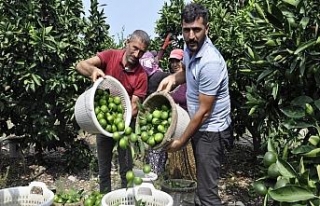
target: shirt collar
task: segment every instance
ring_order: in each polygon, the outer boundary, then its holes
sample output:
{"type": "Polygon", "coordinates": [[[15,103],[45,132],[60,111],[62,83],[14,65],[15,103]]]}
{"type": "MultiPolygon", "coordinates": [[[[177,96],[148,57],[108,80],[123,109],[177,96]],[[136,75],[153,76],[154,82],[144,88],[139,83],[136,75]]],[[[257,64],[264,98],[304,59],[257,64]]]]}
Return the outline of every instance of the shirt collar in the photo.
{"type": "Polygon", "coordinates": [[[122,49],[121,52],[122,56],[121,54],[121,59],[120,63],[121,67],[122,65],[123,71],[130,73],[133,73],[138,70],[139,66],[140,68],[140,64],[138,61],[138,64],[134,67],[130,69],[123,64],[122,60],[125,54],[125,49],[122,49]]]}

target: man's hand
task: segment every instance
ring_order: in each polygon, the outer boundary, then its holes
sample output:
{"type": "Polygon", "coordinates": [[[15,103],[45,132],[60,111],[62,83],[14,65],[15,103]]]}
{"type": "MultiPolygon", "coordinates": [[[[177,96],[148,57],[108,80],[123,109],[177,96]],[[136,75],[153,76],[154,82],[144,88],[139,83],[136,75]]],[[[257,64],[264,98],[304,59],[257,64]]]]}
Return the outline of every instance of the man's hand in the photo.
{"type": "Polygon", "coordinates": [[[168,152],[175,152],[179,150],[183,147],[184,143],[185,142],[183,142],[179,139],[175,139],[171,141],[165,148],[167,151],[168,152]]]}
{"type": "Polygon", "coordinates": [[[173,87],[176,86],[176,83],[174,75],[170,75],[168,76],[161,81],[157,89],[157,91],[163,91],[168,93],[169,92],[170,92],[173,87]]]}
{"type": "Polygon", "coordinates": [[[91,73],[90,77],[94,83],[99,77],[105,77],[105,73],[100,69],[96,67],[94,69],[93,67],[92,75],[91,73]]]}

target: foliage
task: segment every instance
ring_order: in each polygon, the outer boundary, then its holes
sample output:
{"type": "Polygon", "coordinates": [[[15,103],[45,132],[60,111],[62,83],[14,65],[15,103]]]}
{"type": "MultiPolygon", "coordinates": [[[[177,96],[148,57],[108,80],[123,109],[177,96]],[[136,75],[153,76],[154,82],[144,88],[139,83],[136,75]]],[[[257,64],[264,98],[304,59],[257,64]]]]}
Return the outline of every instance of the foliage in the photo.
{"type": "Polygon", "coordinates": [[[47,1],[40,0],[32,1],[12,1],[0,1],[0,8],[1,14],[0,21],[0,37],[1,47],[0,51],[1,85],[4,91],[0,93],[1,133],[5,134],[26,135],[26,143],[36,143],[37,151],[41,152],[43,148],[53,148],[70,144],[77,134],[78,127],[75,123],[73,115],[73,109],[76,98],[87,87],[89,82],[74,70],[75,62],[96,53],[99,49],[112,45],[112,41],[108,36],[108,26],[105,21],[103,10],[99,12],[97,7],[98,3],[94,0],[92,2],[89,19],[83,16],[82,0],[58,1],[53,0],[47,1]],[[9,127],[7,121],[13,122],[13,127],[9,127]]]}
{"type": "MultiPolygon", "coordinates": [[[[316,171],[317,166],[319,131],[318,127],[320,115],[319,85],[320,81],[319,50],[320,37],[318,29],[320,20],[317,9],[319,5],[318,1],[285,0],[281,1],[271,0],[266,1],[258,0],[241,1],[225,0],[194,0],[208,7],[211,14],[209,32],[209,36],[216,46],[222,53],[228,64],[233,121],[236,135],[239,137],[246,133],[252,134],[255,150],[255,157],[259,154],[260,150],[271,150],[278,154],[277,167],[273,165],[271,169],[267,168],[263,170],[265,176],[269,170],[269,175],[276,176],[278,168],[282,176],[289,175],[291,185],[289,191],[300,194],[292,198],[286,189],[272,190],[267,196],[277,202],[294,201],[306,206],[308,200],[311,205],[319,205],[318,201],[310,202],[318,198],[319,178],[316,171]],[[299,163],[304,165],[306,169],[302,174],[299,168],[299,163]],[[306,160],[306,155],[313,156],[312,160],[306,160]],[[311,187],[304,184],[312,179],[311,187]],[[268,143],[271,139],[273,143],[271,147],[268,143]]],[[[164,31],[169,28],[163,20],[159,27],[164,31]]],[[[171,15],[172,21],[166,21],[172,23],[176,17],[171,15]]],[[[178,23],[175,28],[180,28],[178,23]]],[[[281,205],[289,205],[282,202],[281,205]]]]}

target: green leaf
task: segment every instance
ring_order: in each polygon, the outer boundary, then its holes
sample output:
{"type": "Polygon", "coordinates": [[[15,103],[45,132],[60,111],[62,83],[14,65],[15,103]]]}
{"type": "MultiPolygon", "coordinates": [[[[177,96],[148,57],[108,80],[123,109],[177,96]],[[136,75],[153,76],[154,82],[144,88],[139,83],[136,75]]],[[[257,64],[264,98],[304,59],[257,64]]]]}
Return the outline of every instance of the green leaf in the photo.
{"type": "Polygon", "coordinates": [[[289,185],[274,190],[270,190],[268,193],[272,199],[273,199],[280,202],[296,202],[309,200],[317,197],[310,191],[302,187],[293,185],[289,185]]]}
{"type": "Polygon", "coordinates": [[[320,165],[317,165],[316,167],[318,178],[319,181],[320,179],[320,165]]]}
{"type": "Polygon", "coordinates": [[[310,157],[319,157],[320,155],[320,148],[315,148],[317,149],[314,149],[308,152],[309,153],[302,154],[303,156],[310,157]]]}
{"type": "Polygon", "coordinates": [[[305,168],[304,164],[303,157],[301,157],[299,163],[299,174],[303,174],[305,172],[305,168]]]}
{"type": "Polygon", "coordinates": [[[320,99],[319,99],[315,101],[314,100],[314,104],[318,109],[319,111],[320,109],[320,99]]]}
{"type": "Polygon", "coordinates": [[[303,108],[304,108],[306,103],[312,103],[313,101],[313,99],[311,97],[303,95],[303,96],[296,97],[296,98],[292,100],[290,104],[294,106],[299,106],[303,108]]]}
{"type": "Polygon", "coordinates": [[[310,47],[314,45],[316,45],[316,40],[311,40],[309,41],[304,43],[300,46],[294,51],[294,55],[296,55],[302,51],[303,51],[310,47]]]}
{"type": "Polygon", "coordinates": [[[277,82],[274,87],[272,89],[272,95],[274,99],[277,99],[278,92],[279,88],[279,84],[277,82]]]}
{"type": "Polygon", "coordinates": [[[258,13],[261,18],[266,19],[265,15],[263,10],[258,3],[255,3],[255,7],[258,13]]]}
{"type": "Polygon", "coordinates": [[[41,84],[39,80],[40,77],[38,75],[32,74],[31,75],[31,76],[34,82],[39,86],[41,86],[41,84]]]}
{"type": "Polygon", "coordinates": [[[267,149],[269,152],[273,152],[277,154],[277,152],[275,148],[273,139],[272,138],[268,138],[267,149]]]}
{"type": "Polygon", "coordinates": [[[309,22],[310,18],[308,17],[303,17],[300,22],[300,24],[303,30],[304,29],[305,30],[309,22]]]}
{"type": "Polygon", "coordinates": [[[283,28],[283,24],[282,24],[281,20],[280,20],[275,16],[269,12],[266,12],[266,16],[269,22],[275,27],[279,29],[282,29],[283,28]]]}
{"type": "Polygon", "coordinates": [[[279,157],[276,163],[279,170],[279,171],[283,177],[290,178],[295,178],[297,175],[296,171],[293,168],[289,163],[280,158],[279,157]]]}
{"type": "Polygon", "coordinates": [[[51,26],[45,28],[45,33],[46,35],[50,33],[53,27],[51,26]]]}
{"type": "Polygon", "coordinates": [[[298,154],[302,154],[307,153],[313,150],[315,147],[310,145],[301,145],[297,147],[291,151],[291,153],[296,155],[298,154]]]}
{"type": "Polygon", "coordinates": [[[295,7],[297,7],[301,0],[282,0],[282,1],[295,7]]]}
{"type": "Polygon", "coordinates": [[[248,53],[250,57],[250,58],[255,59],[255,56],[253,51],[248,45],[247,47],[248,53]]]}
{"type": "Polygon", "coordinates": [[[268,69],[266,70],[264,70],[259,76],[257,80],[258,82],[262,80],[270,75],[274,72],[274,70],[268,69]]]}
{"type": "Polygon", "coordinates": [[[303,108],[298,107],[288,106],[289,107],[281,108],[280,110],[283,114],[290,118],[296,119],[303,118],[305,116],[305,112],[303,108]]]}

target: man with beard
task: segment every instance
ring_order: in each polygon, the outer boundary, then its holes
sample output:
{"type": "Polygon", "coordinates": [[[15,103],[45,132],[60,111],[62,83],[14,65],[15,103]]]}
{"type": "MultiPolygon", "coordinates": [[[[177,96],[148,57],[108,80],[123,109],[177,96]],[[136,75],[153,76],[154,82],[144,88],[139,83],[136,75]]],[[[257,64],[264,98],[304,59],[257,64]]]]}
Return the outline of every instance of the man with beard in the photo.
{"type": "Polygon", "coordinates": [[[218,182],[220,175],[221,162],[225,148],[231,148],[233,142],[230,112],[230,102],[228,76],[227,66],[220,52],[216,49],[207,35],[209,28],[209,14],[207,9],[199,4],[191,3],[186,5],[181,14],[182,26],[182,33],[186,46],[184,54],[183,62],[185,66],[185,70],[180,71],[165,78],[159,85],[158,90],[163,90],[169,92],[171,88],[187,82],[187,106],[190,117],[190,121],[184,132],[180,137],[176,137],[167,147],[167,152],[174,152],[184,147],[190,139],[193,145],[195,155],[197,179],[197,193],[196,197],[199,197],[200,203],[196,202],[196,205],[207,206],[218,206],[222,205],[221,200],[218,194],[218,182]]]}
{"type": "MultiPolygon", "coordinates": [[[[111,49],[100,52],[94,57],[79,62],[76,67],[79,73],[92,79],[93,83],[98,77],[102,77],[108,75],[112,76],[121,82],[131,98],[132,116],[131,126],[134,126],[134,119],[138,111],[138,101],[142,102],[146,95],[148,86],[147,75],[142,66],[140,65],[139,60],[147,50],[150,43],[150,38],[147,33],[141,30],[135,30],[130,36],[126,42],[125,48],[120,50],[111,49]]],[[[112,152],[115,142],[113,138],[107,137],[99,133],[96,137],[99,169],[100,192],[105,193],[111,191],[111,180],[112,152]]],[[[122,149],[118,147],[119,162],[120,168],[121,184],[122,188],[127,186],[126,176],[126,172],[132,169],[133,165],[133,162],[130,149],[122,149]]]]}

